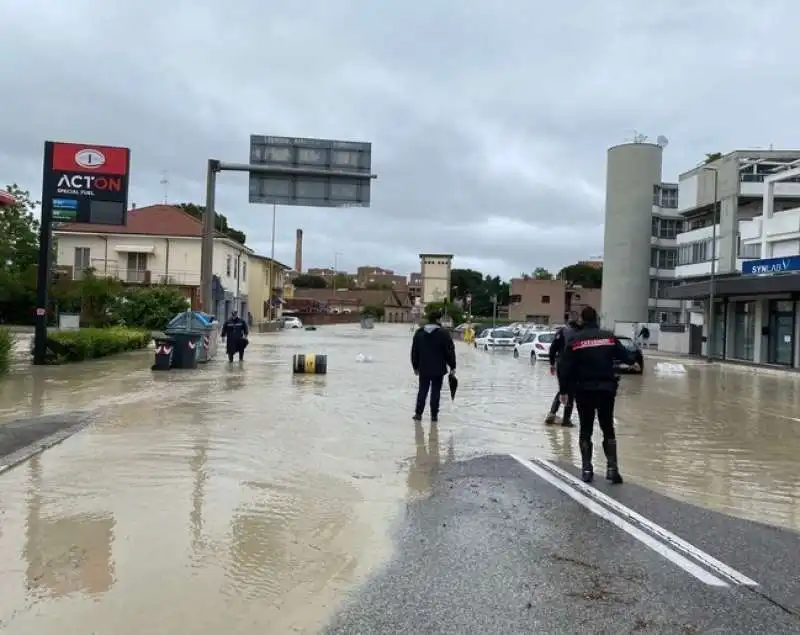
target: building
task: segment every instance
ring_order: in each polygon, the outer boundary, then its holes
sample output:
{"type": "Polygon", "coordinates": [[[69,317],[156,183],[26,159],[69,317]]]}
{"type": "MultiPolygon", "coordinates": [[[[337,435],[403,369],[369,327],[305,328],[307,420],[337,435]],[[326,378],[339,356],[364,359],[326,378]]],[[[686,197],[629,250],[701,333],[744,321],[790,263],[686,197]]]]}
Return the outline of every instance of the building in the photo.
{"type": "Polygon", "coordinates": [[[289,304],[293,307],[314,306],[320,310],[336,313],[360,313],[365,307],[380,307],[384,309],[384,321],[394,323],[407,323],[412,321],[411,313],[412,303],[407,292],[392,290],[371,290],[359,289],[336,291],[329,289],[296,288],[294,300],[289,304]]]}
{"type": "Polygon", "coordinates": [[[412,299],[421,298],[422,296],[422,274],[415,272],[409,275],[408,286],[408,291],[412,298],[412,299]]]}
{"type": "Polygon", "coordinates": [[[508,316],[512,322],[533,322],[539,324],[562,324],[568,320],[570,313],[579,313],[586,306],[591,306],[601,313],[601,289],[586,289],[572,285],[563,280],[546,280],[530,278],[512,278],[510,292],[511,299],[508,316]]]}
{"type": "Polygon", "coordinates": [[[712,357],[788,367],[800,368],[800,151],[738,150],[680,175],[679,210],[685,220],[686,231],[678,236],[679,252],[678,274],[683,284],[669,291],[672,298],[685,300],[690,321],[702,324],[707,342],[702,352],[712,357]]]}
{"type": "Polygon", "coordinates": [[[0,191],[0,207],[7,206],[16,205],[16,198],[8,192],[4,191],[0,191]]]}
{"type": "MultiPolygon", "coordinates": [[[[128,285],[168,284],[182,289],[194,307],[199,307],[202,222],[179,208],[165,204],[131,209],[128,213],[126,226],[118,226],[78,223],[65,223],[54,225],[53,233],[56,244],[56,265],[75,279],[79,279],[90,268],[98,276],[115,278],[128,285]]],[[[248,275],[247,266],[252,250],[221,234],[216,234],[214,241],[214,257],[213,261],[215,313],[219,319],[225,319],[233,309],[246,316],[248,310],[248,275]]]]}
{"type": "Polygon", "coordinates": [[[420,254],[421,276],[422,280],[421,289],[421,297],[423,305],[433,302],[441,302],[450,300],[452,260],[453,254],[420,254]]]}
{"type": "Polygon", "coordinates": [[[657,144],[634,142],[611,147],[607,155],[607,169],[602,292],[603,323],[611,329],[616,322],[659,323],[678,323],[681,318],[682,303],[667,297],[667,291],[676,284],[677,247],[676,238],[683,223],[678,213],[678,184],[662,182],[662,161],[663,147],[657,144]]]}
{"type": "Polygon", "coordinates": [[[264,256],[253,254],[249,257],[248,294],[252,323],[257,324],[281,318],[286,286],[285,272],[289,270],[288,266],[264,256]]]}
{"type": "Polygon", "coordinates": [[[378,288],[378,287],[406,292],[409,285],[405,276],[397,275],[393,270],[370,266],[357,267],[356,278],[356,286],[360,288],[378,288]]]}
{"type": "Polygon", "coordinates": [[[602,257],[597,257],[588,260],[580,261],[577,264],[594,269],[603,269],[603,261],[602,257]]]}

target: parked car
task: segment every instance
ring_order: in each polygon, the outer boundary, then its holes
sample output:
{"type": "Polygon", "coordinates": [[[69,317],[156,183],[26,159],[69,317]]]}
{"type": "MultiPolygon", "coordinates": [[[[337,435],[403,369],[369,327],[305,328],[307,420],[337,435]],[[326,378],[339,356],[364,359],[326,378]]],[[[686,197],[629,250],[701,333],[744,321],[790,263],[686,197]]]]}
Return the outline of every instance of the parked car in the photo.
{"type": "Polygon", "coordinates": [[[548,360],[550,347],[555,338],[556,331],[529,331],[519,343],[515,344],[513,354],[515,358],[529,358],[532,364],[538,360],[548,360]]]}
{"type": "Polygon", "coordinates": [[[283,327],[287,329],[292,329],[297,328],[302,329],[303,325],[302,321],[298,317],[292,316],[287,316],[283,318],[283,327]]]}
{"type": "Polygon", "coordinates": [[[615,363],[615,369],[621,373],[631,373],[642,374],[644,367],[643,355],[642,350],[638,343],[631,338],[624,336],[617,336],[617,338],[623,346],[634,354],[635,362],[639,367],[638,371],[634,370],[632,366],[627,365],[620,362],[615,363]]]}
{"type": "Polygon", "coordinates": [[[515,344],[513,332],[507,328],[490,328],[483,331],[475,341],[475,347],[486,351],[502,349],[511,350],[515,344]]]}

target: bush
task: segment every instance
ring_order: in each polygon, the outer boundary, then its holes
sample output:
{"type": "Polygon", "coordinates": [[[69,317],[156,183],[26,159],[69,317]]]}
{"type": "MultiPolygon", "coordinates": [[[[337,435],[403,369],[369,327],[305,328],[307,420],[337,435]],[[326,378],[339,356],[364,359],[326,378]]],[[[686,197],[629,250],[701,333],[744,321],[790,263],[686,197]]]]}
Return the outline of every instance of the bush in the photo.
{"type": "Polygon", "coordinates": [[[6,328],[0,327],[0,375],[7,373],[10,369],[12,352],[15,340],[14,336],[10,329],[6,328]]]}
{"type": "Polygon", "coordinates": [[[381,306],[365,306],[361,311],[361,318],[373,318],[379,321],[383,320],[385,316],[385,308],[381,306]]]}
{"type": "Polygon", "coordinates": [[[163,331],[172,318],[189,308],[189,302],[181,291],[172,287],[162,286],[127,290],[118,301],[113,310],[114,316],[120,323],[128,327],[146,329],[150,331],[163,331]]]}
{"type": "Polygon", "coordinates": [[[51,362],[56,364],[67,363],[99,358],[124,352],[146,348],[153,338],[149,331],[122,327],[111,327],[109,328],[89,328],[72,331],[61,331],[53,333],[50,338],[57,343],[58,350],[51,362]]]}

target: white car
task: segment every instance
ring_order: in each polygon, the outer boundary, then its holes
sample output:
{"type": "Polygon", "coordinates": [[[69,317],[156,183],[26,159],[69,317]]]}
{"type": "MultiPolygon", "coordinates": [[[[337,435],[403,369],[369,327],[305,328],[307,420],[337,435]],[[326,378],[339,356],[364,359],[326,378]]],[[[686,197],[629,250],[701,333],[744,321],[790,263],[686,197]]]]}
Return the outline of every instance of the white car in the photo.
{"type": "Polygon", "coordinates": [[[475,341],[475,347],[486,351],[493,350],[498,350],[505,349],[510,350],[515,346],[514,334],[509,328],[494,328],[492,329],[486,329],[475,341]]]}
{"type": "Polygon", "coordinates": [[[289,329],[299,328],[302,329],[303,325],[302,321],[298,318],[293,316],[288,316],[283,318],[283,324],[284,328],[289,329]]]}
{"type": "Polygon", "coordinates": [[[556,336],[556,331],[531,331],[526,334],[521,342],[515,344],[513,354],[515,358],[529,358],[532,364],[538,360],[548,360],[550,347],[556,336]]]}

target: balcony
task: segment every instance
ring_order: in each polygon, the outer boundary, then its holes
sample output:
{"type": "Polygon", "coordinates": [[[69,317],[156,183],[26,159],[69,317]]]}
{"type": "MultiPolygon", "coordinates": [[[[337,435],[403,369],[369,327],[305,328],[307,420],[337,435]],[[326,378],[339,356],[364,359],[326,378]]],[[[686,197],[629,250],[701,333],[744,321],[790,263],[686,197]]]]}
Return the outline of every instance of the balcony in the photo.
{"type": "MultiPolygon", "coordinates": [[[[120,267],[115,263],[92,262],[91,267],[96,278],[110,278],[129,285],[146,285],[157,284],[188,287],[200,285],[200,272],[194,271],[144,269],[120,267]]],[[[80,280],[84,278],[88,269],[76,269],[72,267],[60,267],[69,271],[73,280],[80,280]]]]}

